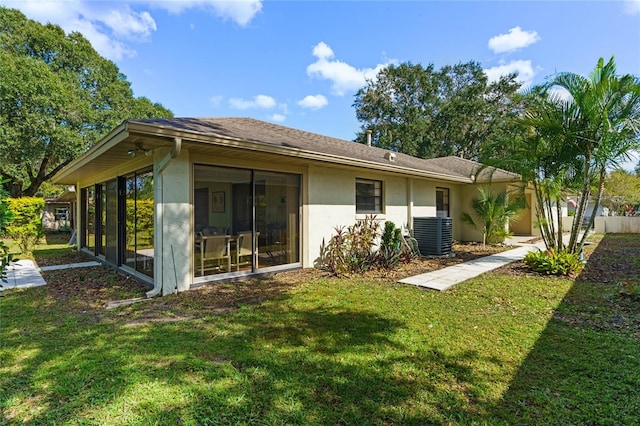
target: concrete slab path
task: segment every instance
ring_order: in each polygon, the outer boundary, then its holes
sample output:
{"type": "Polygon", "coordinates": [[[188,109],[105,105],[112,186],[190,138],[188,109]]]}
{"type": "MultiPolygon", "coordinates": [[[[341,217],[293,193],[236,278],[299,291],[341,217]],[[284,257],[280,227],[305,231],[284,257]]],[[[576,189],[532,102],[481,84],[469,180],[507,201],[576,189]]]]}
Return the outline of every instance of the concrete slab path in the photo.
{"type": "Polygon", "coordinates": [[[55,265],[43,267],[38,269],[31,260],[19,260],[10,264],[7,268],[7,283],[1,282],[0,291],[16,288],[27,288],[47,285],[40,272],[45,271],[57,270],[84,267],[100,266],[99,262],[93,261],[60,265],[55,265]]]}
{"type": "Polygon", "coordinates": [[[46,283],[39,271],[31,260],[20,260],[11,263],[7,268],[7,283],[1,282],[0,292],[1,291],[14,288],[25,288],[46,285],[46,283]]]}
{"type": "Polygon", "coordinates": [[[544,243],[530,244],[525,245],[493,255],[480,258],[467,262],[399,280],[398,282],[404,284],[408,284],[441,291],[445,290],[459,283],[510,263],[523,259],[528,252],[544,248],[544,243]]]}

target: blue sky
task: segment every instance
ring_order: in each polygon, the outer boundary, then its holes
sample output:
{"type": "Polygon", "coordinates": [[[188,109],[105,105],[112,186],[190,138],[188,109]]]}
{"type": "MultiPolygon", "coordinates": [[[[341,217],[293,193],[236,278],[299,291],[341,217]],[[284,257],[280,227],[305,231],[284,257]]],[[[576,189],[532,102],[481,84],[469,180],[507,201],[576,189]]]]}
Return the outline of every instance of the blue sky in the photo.
{"type": "Polygon", "coordinates": [[[297,1],[244,0],[222,2],[215,0],[173,1],[0,0],[0,5],[21,9],[30,19],[59,24],[67,31],[81,31],[102,55],[114,61],[132,84],[135,94],[161,103],[179,116],[247,116],[352,141],[360,127],[352,107],[355,92],[383,66],[394,63],[409,62],[440,66],[473,60],[480,62],[491,79],[509,71],[517,71],[525,84],[538,84],[555,72],[568,71],[586,74],[594,67],[599,57],[615,56],[619,72],[640,75],[640,0],[626,1],[297,1]]]}

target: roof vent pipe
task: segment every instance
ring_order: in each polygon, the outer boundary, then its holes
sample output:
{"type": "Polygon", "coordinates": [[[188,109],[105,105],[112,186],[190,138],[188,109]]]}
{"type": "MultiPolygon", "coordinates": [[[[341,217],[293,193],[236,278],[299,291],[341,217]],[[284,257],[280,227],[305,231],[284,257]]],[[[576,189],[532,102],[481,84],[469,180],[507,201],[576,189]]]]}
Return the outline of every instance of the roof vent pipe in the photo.
{"type": "Polygon", "coordinates": [[[367,131],[366,129],[367,139],[367,146],[371,147],[371,140],[372,130],[368,129],[367,131]]]}

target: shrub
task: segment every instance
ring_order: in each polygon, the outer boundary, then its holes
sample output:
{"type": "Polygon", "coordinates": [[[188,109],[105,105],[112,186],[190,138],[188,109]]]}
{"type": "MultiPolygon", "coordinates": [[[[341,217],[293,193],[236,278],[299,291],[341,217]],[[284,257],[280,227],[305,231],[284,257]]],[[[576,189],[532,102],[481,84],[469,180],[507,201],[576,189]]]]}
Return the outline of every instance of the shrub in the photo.
{"type": "Polygon", "coordinates": [[[345,228],[344,226],[335,228],[336,234],[330,239],[328,243],[321,248],[321,267],[329,271],[333,274],[337,276],[359,271],[365,271],[371,268],[375,262],[375,254],[373,250],[375,246],[376,239],[378,235],[380,224],[375,220],[375,216],[367,216],[365,219],[357,222],[355,224],[345,228]]]}
{"type": "Polygon", "coordinates": [[[511,234],[506,231],[506,224],[511,220],[516,218],[524,206],[524,202],[522,197],[510,198],[508,193],[504,191],[494,194],[490,188],[478,187],[479,196],[472,200],[472,210],[471,214],[464,212],[461,217],[462,221],[472,226],[481,228],[483,235],[483,246],[486,244],[493,244],[501,242],[511,234]]]}
{"type": "Polygon", "coordinates": [[[572,276],[576,275],[582,270],[584,263],[580,260],[580,256],[575,253],[571,253],[566,250],[559,250],[549,249],[545,251],[529,252],[524,259],[524,263],[534,270],[541,273],[549,275],[559,275],[572,276]]]}
{"type": "Polygon", "coordinates": [[[41,218],[44,208],[44,199],[35,197],[23,197],[21,198],[8,198],[9,205],[13,218],[7,227],[7,235],[14,240],[18,242],[18,245],[22,253],[30,253],[38,241],[44,234],[41,218]]]}
{"type": "Polygon", "coordinates": [[[408,261],[412,259],[411,253],[407,254],[403,249],[401,231],[391,222],[387,221],[381,236],[379,234],[380,224],[375,220],[375,216],[369,216],[349,227],[339,227],[335,228],[336,233],[321,249],[320,267],[337,276],[353,273],[363,272],[372,269],[391,269],[397,266],[403,260],[408,261]],[[380,239],[380,247],[375,251],[377,239],[380,239]]]}
{"type": "MultiPolygon", "coordinates": [[[[0,185],[0,238],[4,237],[6,233],[6,225],[14,218],[7,200],[7,193],[0,185]]],[[[8,247],[0,240],[0,281],[7,283],[6,268],[12,260],[12,256],[9,252],[8,247]]],[[[4,182],[0,182],[1,185],[4,182]]]]}
{"type": "Polygon", "coordinates": [[[390,221],[386,221],[383,233],[381,239],[381,249],[389,251],[398,251],[401,247],[401,230],[398,228],[396,228],[394,223],[390,221]]]}

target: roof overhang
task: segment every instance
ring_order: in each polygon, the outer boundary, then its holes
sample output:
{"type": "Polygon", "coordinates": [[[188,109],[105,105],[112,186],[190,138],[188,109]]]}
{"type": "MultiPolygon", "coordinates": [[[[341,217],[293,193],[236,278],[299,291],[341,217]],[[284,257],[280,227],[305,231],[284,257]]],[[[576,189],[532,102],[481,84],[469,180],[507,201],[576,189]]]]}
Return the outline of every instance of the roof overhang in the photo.
{"type": "MultiPolygon", "coordinates": [[[[131,121],[125,121],[113,130],[88,151],[71,162],[53,177],[53,182],[61,184],[74,184],[91,175],[95,175],[105,171],[130,158],[128,153],[143,146],[146,151],[162,147],[172,147],[174,138],[181,138],[183,147],[194,152],[209,153],[229,152],[227,156],[250,156],[267,160],[280,159],[299,164],[322,163],[342,167],[365,169],[410,177],[425,178],[458,183],[489,182],[491,178],[479,178],[458,176],[413,168],[403,167],[390,162],[386,163],[359,159],[290,147],[280,146],[210,133],[206,133],[189,130],[182,130],[167,126],[131,121]]],[[[513,181],[517,179],[502,178],[493,181],[513,181]]]]}

